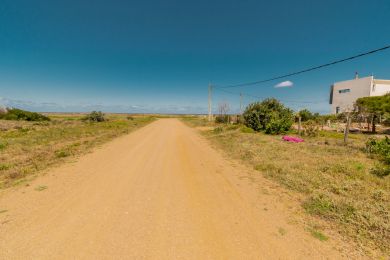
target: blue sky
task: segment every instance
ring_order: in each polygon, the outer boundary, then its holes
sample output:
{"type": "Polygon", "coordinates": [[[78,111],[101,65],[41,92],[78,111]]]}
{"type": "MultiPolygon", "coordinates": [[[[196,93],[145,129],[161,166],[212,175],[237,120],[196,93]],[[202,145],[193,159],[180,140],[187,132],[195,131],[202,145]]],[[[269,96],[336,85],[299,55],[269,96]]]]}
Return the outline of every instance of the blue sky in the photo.
{"type": "MultiPolygon", "coordinates": [[[[367,1],[360,0],[296,1],[227,0],[205,1],[167,0],[163,1],[77,0],[60,1],[50,0],[2,0],[0,8],[0,103],[40,111],[86,111],[95,109],[114,112],[206,113],[207,109],[207,86],[209,82],[218,85],[234,84],[259,80],[291,72],[384,46],[390,44],[390,4],[389,0],[367,1]]],[[[296,102],[285,103],[294,109],[306,108],[323,113],[329,112],[328,98],[330,86],[333,82],[352,78],[356,70],[362,76],[374,75],[379,78],[390,79],[390,50],[353,61],[286,79],[295,84],[289,88],[274,88],[280,81],[260,85],[229,90],[263,97],[274,97],[284,100],[319,102],[312,104],[296,102]]],[[[221,102],[228,101],[233,112],[238,110],[239,97],[225,93],[214,91],[214,109],[221,102]]],[[[244,96],[244,104],[255,99],[244,96]]]]}

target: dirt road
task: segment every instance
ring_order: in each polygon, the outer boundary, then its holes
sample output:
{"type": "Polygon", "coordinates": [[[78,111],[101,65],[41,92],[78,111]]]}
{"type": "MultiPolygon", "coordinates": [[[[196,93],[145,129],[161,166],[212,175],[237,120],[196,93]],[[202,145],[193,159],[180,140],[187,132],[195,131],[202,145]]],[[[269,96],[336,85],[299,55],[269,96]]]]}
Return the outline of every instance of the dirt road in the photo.
{"type": "Polygon", "coordinates": [[[29,186],[3,191],[0,197],[0,210],[8,210],[0,214],[0,259],[28,258],[41,259],[248,259],[264,259],[341,258],[340,254],[327,243],[314,239],[301,227],[289,223],[290,216],[284,212],[284,204],[276,197],[263,198],[256,187],[250,183],[238,166],[234,166],[211,147],[197,132],[176,119],[161,119],[129,135],[119,138],[74,162],[66,164],[31,182],[29,186]],[[265,209],[265,201],[270,202],[265,209]]]}

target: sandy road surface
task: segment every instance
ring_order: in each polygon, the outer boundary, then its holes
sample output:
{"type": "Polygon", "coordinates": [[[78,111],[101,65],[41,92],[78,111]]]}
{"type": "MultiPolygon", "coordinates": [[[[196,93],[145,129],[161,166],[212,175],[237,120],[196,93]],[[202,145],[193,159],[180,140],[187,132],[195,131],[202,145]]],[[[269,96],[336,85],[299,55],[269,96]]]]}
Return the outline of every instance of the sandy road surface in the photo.
{"type": "Polygon", "coordinates": [[[7,259],[155,259],[267,259],[340,258],[339,252],[327,244],[314,239],[301,228],[287,225],[288,217],[283,215],[283,207],[277,207],[277,198],[267,211],[257,205],[257,195],[246,184],[249,180],[240,178],[242,173],[219,155],[197,132],[175,119],[161,119],[124,137],[119,138],[74,162],[51,170],[49,174],[36,179],[30,186],[3,191],[0,197],[0,210],[8,210],[0,215],[0,259],[7,259]],[[39,185],[45,185],[48,189],[41,191],[34,190],[39,185]],[[279,232],[282,226],[287,232],[279,232]]]}

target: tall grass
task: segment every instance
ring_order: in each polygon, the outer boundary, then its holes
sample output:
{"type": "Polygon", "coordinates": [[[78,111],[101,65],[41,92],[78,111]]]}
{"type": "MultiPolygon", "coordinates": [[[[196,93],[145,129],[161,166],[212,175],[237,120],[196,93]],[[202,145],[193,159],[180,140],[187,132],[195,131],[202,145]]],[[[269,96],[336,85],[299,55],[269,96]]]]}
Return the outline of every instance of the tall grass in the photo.
{"type": "MultiPolygon", "coordinates": [[[[351,135],[351,144],[347,146],[342,143],[343,134],[328,132],[320,132],[318,137],[306,137],[304,143],[290,143],[282,141],[280,136],[271,136],[260,133],[252,133],[244,127],[240,129],[234,129],[220,125],[217,131],[203,131],[204,135],[234,158],[240,160],[268,178],[280,183],[285,187],[303,195],[304,199],[302,206],[307,213],[325,220],[332,226],[336,224],[340,232],[361,244],[390,253],[390,176],[380,177],[372,174],[372,169],[382,162],[374,158],[371,158],[365,151],[366,136],[362,135],[351,135]]],[[[207,122],[200,120],[194,124],[191,119],[185,121],[192,125],[208,125],[207,122]]]]}
{"type": "Polygon", "coordinates": [[[0,188],[7,187],[25,181],[51,165],[58,163],[64,160],[68,157],[79,155],[88,151],[95,146],[108,141],[120,135],[125,134],[135,129],[143,126],[152,121],[153,117],[135,117],[134,120],[127,120],[125,115],[121,116],[111,116],[108,121],[96,123],[82,122],[79,115],[62,117],[57,115],[50,122],[30,122],[10,121],[0,120],[0,157],[0,188]]]}

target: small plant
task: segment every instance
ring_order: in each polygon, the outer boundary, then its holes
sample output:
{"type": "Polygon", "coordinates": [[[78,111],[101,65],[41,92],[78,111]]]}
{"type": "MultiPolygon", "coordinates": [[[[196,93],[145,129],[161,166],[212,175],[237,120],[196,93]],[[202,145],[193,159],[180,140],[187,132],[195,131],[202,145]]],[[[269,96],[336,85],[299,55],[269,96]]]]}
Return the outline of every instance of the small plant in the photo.
{"type": "Polygon", "coordinates": [[[333,211],[335,211],[336,207],[333,202],[329,197],[324,194],[318,194],[320,195],[313,196],[303,203],[303,206],[305,210],[309,213],[314,215],[318,215],[324,217],[329,217],[333,211]]]}
{"type": "Polygon", "coordinates": [[[102,122],[106,121],[105,116],[101,111],[92,111],[90,114],[86,115],[83,119],[84,121],[95,122],[102,122]]]}
{"type": "Polygon", "coordinates": [[[366,150],[369,155],[379,157],[377,158],[385,164],[382,166],[377,166],[370,171],[375,175],[382,177],[388,176],[390,173],[390,139],[386,136],[384,139],[380,140],[381,139],[372,138],[367,141],[366,146],[366,150]]]}
{"type": "Polygon", "coordinates": [[[230,121],[230,116],[228,115],[217,115],[215,118],[215,122],[218,123],[229,123],[230,121]]]}
{"type": "Polygon", "coordinates": [[[285,229],[281,228],[278,229],[279,234],[283,236],[287,234],[287,231],[285,229]]]}
{"type": "Polygon", "coordinates": [[[326,235],[319,231],[315,229],[311,229],[309,230],[312,236],[320,240],[321,241],[327,241],[329,239],[326,235]]]}
{"type": "Polygon", "coordinates": [[[34,189],[37,191],[42,191],[47,189],[49,187],[42,185],[38,186],[34,189]]]}
{"type": "Polygon", "coordinates": [[[70,156],[70,152],[65,150],[57,150],[55,153],[56,157],[58,158],[62,158],[70,156]]]}
{"type": "Polygon", "coordinates": [[[12,167],[8,164],[0,164],[0,171],[4,171],[9,169],[12,167]]]}
{"type": "Polygon", "coordinates": [[[229,105],[227,102],[223,102],[218,105],[218,114],[215,118],[215,122],[218,123],[230,123],[230,119],[231,119],[229,114],[228,113],[230,109],[229,105]]]}
{"type": "Polygon", "coordinates": [[[251,128],[248,127],[244,125],[242,126],[241,127],[241,132],[244,133],[254,133],[255,131],[251,128]]]}
{"type": "Polygon", "coordinates": [[[216,134],[219,134],[223,132],[223,127],[219,126],[215,128],[214,128],[213,132],[216,134]]]}
{"type": "Polygon", "coordinates": [[[309,120],[303,123],[303,127],[304,129],[303,134],[307,136],[313,137],[317,136],[319,132],[319,128],[317,124],[314,120],[309,120]]]}
{"type": "Polygon", "coordinates": [[[0,142],[0,151],[5,149],[7,147],[7,143],[0,142]]]}

